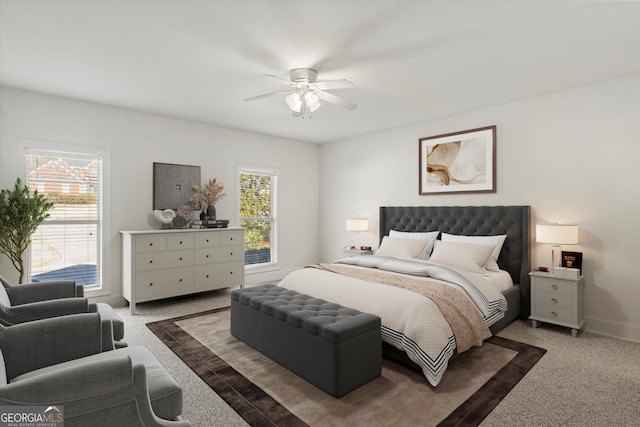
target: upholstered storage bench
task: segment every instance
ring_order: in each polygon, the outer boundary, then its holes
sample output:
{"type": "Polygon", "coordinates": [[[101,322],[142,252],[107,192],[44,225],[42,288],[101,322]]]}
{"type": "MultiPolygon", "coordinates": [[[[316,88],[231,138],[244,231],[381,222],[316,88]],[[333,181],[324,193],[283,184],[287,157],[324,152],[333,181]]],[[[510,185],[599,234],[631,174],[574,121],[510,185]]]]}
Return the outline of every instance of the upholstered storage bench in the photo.
{"type": "Polygon", "coordinates": [[[274,285],[268,284],[231,291],[231,334],[316,386],[337,398],[381,375],[381,322],[378,316],[361,312],[274,285]]]}

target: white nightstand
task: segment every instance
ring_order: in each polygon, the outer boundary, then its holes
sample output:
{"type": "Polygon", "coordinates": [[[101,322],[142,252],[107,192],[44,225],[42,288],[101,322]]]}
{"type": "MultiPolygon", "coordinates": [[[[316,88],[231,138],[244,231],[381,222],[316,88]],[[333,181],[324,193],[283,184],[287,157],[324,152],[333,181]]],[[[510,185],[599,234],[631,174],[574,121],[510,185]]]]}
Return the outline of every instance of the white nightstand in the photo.
{"type": "Polygon", "coordinates": [[[538,322],[546,322],[572,328],[572,334],[575,338],[579,330],[583,327],[585,322],[583,305],[584,287],[584,275],[576,279],[569,279],[556,277],[548,273],[530,272],[531,282],[531,314],[529,318],[532,319],[534,328],[538,327],[538,322]]]}
{"type": "Polygon", "coordinates": [[[351,257],[354,256],[367,255],[371,255],[375,252],[372,250],[363,250],[354,248],[350,248],[346,247],[342,249],[344,253],[351,257]]]}

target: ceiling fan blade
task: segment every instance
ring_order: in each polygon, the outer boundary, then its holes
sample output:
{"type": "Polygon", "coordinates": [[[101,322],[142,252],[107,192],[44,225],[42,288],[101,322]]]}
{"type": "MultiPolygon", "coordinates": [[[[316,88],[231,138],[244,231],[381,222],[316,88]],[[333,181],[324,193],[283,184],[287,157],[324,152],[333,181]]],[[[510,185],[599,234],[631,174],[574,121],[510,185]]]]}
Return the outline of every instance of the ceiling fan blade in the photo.
{"type": "Polygon", "coordinates": [[[321,92],[320,96],[321,100],[328,102],[341,107],[349,111],[353,111],[357,108],[357,104],[353,103],[352,102],[332,94],[328,92],[321,92]]]}
{"type": "Polygon", "coordinates": [[[288,85],[293,85],[293,82],[289,79],[284,78],[280,76],[268,74],[265,74],[265,76],[277,79],[288,85]]]}
{"type": "Polygon", "coordinates": [[[320,81],[315,83],[315,85],[318,89],[323,90],[338,89],[355,88],[354,84],[348,80],[344,79],[338,79],[340,80],[320,81]]]}
{"type": "Polygon", "coordinates": [[[278,91],[265,94],[252,97],[244,99],[244,101],[253,101],[268,97],[277,95],[282,94],[287,94],[291,92],[290,90],[280,90],[282,91],[278,91]]]}

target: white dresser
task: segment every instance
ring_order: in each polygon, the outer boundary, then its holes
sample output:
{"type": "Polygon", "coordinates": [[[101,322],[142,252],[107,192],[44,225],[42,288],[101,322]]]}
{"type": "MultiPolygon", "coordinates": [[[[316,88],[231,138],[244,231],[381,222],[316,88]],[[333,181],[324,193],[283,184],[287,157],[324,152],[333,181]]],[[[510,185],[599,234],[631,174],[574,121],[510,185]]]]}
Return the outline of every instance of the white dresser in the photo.
{"type": "Polygon", "coordinates": [[[136,303],[229,287],[243,286],[244,280],[244,228],[233,228],[221,229],[186,229],[131,231],[121,231],[123,239],[123,296],[130,304],[131,313],[135,314],[136,303]]]}

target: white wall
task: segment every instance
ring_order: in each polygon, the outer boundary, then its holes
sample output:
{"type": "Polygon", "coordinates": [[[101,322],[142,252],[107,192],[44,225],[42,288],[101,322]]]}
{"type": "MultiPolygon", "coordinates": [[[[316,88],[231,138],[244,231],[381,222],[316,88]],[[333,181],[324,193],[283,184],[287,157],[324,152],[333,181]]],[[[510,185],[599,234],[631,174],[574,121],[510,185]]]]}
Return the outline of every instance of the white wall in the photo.
{"type": "MultiPolygon", "coordinates": [[[[224,184],[227,196],[216,205],[218,217],[231,219],[231,225],[237,225],[236,165],[275,167],[279,171],[280,225],[278,238],[280,270],[246,275],[246,283],[255,283],[280,278],[289,271],[317,261],[319,228],[318,200],[319,150],[317,145],[298,142],[94,104],[2,87],[0,91],[0,188],[9,188],[18,176],[16,145],[20,139],[76,145],[99,147],[109,150],[111,157],[111,206],[106,206],[111,216],[111,227],[106,237],[106,256],[110,261],[110,267],[106,272],[106,283],[111,286],[112,303],[121,302],[121,243],[120,230],[160,228],[159,224],[151,219],[153,185],[152,162],[161,162],[201,166],[202,181],[215,177],[224,184]]],[[[17,282],[17,274],[8,260],[3,255],[0,260],[0,274],[17,282]]]]}
{"type": "MultiPolygon", "coordinates": [[[[527,204],[532,206],[532,232],[535,237],[535,223],[574,223],[580,226],[580,245],[565,248],[584,252],[583,271],[586,277],[585,304],[588,330],[640,341],[640,282],[636,269],[640,254],[640,222],[640,75],[630,77],[473,112],[328,144],[321,146],[321,255],[325,262],[342,256],[341,247],[354,241],[354,235],[345,231],[345,217],[370,217],[370,231],[360,235],[360,244],[378,246],[378,206],[385,205],[482,205],[527,204]],[[497,193],[483,194],[418,196],[418,138],[490,125],[497,125],[497,193]]],[[[532,265],[550,265],[550,245],[536,244],[534,239],[532,265]]]]}

